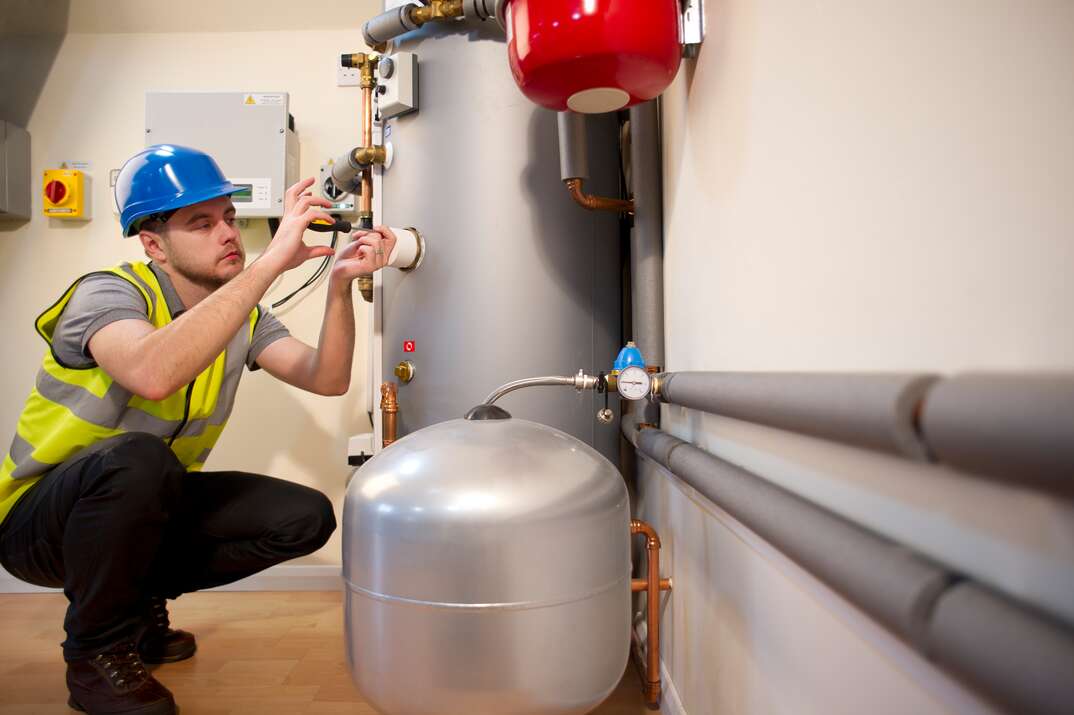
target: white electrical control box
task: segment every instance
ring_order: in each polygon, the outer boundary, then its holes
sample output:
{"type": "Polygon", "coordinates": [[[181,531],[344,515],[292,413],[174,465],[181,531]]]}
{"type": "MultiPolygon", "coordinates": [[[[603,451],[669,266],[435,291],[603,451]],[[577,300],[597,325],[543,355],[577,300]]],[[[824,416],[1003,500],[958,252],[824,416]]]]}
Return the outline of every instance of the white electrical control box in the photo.
{"type": "Polygon", "coordinates": [[[213,157],[230,180],[241,189],[232,197],[239,218],[265,218],[283,216],[285,190],[299,179],[299,147],[292,117],[289,112],[289,95],[285,92],[146,92],[145,145],[174,144],[200,149],[213,157]]]}
{"type": "Polygon", "coordinates": [[[377,68],[378,78],[377,102],[381,120],[388,119],[418,110],[418,63],[416,54],[404,52],[398,52],[380,59],[377,68]]]}

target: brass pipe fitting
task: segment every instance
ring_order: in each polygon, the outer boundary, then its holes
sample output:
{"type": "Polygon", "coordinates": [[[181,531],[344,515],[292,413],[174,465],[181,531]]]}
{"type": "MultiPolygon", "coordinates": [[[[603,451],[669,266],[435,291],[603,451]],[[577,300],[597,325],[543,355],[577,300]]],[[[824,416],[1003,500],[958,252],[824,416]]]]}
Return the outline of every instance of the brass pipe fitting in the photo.
{"type": "Polygon", "coordinates": [[[382,382],[380,408],[382,412],[382,447],[388,447],[397,439],[397,416],[398,410],[397,387],[396,382],[382,382]]]}
{"type": "Polygon", "coordinates": [[[597,210],[614,211],[634,216],[634,204],[632,200],[625,200],[594,196],[583,192],[583,178],[569,178],[564,181],[571,196],[576,203],[589,210],[597,210]]]}
{"type": "Polygon", "coordinates": [[[409,384],[414,378],[416,370],[414,363],[408,360],[402,360],[394,367],[394,373],[400,380],[401,384],[409,384]]]}
{"type": "Polygon", "coordinates": [[[357,283],[358,289],[364,301],[368,303],[373,303],[373,277],[370,275],[360,275],[357,279],[357,283]]]}
{"type": "Polygon", "coordinates": [[[420,26],[430,21],[441,21],[459,18],[463,16],[463,0],[433,0],[428,5],[414,6],[409,13],[410,20],[420,26]]]}
{"type": "Polygon", "coordinates": [[[635,635],[632,639],[634,643],[633,653],[636,666],[643,681],[643,688],[648,707],[652,709],[658,708],[661,697],[659,611],[660,591],[672,589],[671,579],[661,579],[659,575],[659,557],[661,544],[657,533],[652,526],[641,520],[632,519],[630,523],[630,531],[632,535],[645,534],[648,554],[647,578],[632,580],[632,592],[645,591],[647,595],[647,627],[644,666],[641,645],[635,635]]]}
{"type": "Polygon", "coordinates": [[[387,159],[387,151],[385,146],[367,146],[358,147],[353,150],[352,155],[354,162],[367,167],[376,164],[384,164],[387,159]]]}

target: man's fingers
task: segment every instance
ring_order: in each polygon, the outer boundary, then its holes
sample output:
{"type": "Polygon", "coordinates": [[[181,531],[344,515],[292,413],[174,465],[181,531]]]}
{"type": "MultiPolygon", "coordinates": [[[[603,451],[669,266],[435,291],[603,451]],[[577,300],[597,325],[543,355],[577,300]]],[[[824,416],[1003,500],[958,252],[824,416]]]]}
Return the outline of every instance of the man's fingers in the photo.
{"type": "Polygon", "coordinates": [[[334,255],[334,250],[329,246],[314,246],[309,248],[307,255],[305,260],[309,260],[314,258],[331,256],[334,255]]]}
{"type": "Polygon", "coordinates": [[[288,205],[293,204],[297,197],[314,183],[315,179],[313,177],[309,177],[299,181],[289,187],[285,193],[285,200],[288,205]]]}
{"type": "Polygon", "coordinates": [[[354,256],[359,248],[363,245],[358,242],[351,242],[339,249],[336,254],[338,259],[346,259],[354,256]]]}
{"type": "Polygon", "coordinates": [[[330,223],[334,223],[335,219],[329,214],[311,207],[305,211],[302,215],[303,220],[305,220],[307,225],[314,220],[320,219],[330,223]]]}

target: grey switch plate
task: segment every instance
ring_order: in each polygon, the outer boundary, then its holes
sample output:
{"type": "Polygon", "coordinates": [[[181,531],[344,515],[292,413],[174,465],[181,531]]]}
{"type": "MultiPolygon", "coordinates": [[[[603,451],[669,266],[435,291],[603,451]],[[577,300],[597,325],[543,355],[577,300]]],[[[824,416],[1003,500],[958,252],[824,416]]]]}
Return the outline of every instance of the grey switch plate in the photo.
{"type": "Polygon", "coordinates": [[[26,220],[31,217],[30,135],[26,130],[6,121],[0,121],[0,219],[26,220]]]}

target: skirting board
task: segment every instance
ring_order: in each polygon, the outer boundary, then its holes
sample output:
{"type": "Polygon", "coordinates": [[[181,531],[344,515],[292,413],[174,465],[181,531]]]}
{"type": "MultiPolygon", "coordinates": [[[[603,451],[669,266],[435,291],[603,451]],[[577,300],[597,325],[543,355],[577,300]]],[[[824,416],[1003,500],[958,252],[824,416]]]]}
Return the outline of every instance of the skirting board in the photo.
{"type": "Polygon", "coordinates": [[[660,715],[688,715],[680,699],[665,663],[661,660],[661,685],[662,691],[660,715]]]}
{"type": "MultiPolygon", "coordinates": [[[[660,664],[661,684],[660,715],[687,715],[686,711],[677,692],[665,662],[661,659],[660,664]]],[[[635,630],[635,636],[645,643],[644,621],[635,630]]],[[[634,668],[628,666],[628,671],[636,672],[634,668]]]]}
{"type": "MultiPolygon", "coordinates": [[[[284,564],[273,567],[254,575],[231,584],[211,589],[215,591],[333,591],[342,589],[341,570],[339,566],[323,565],[292,565],[284,564]]],[[[59,592],[62,590],[41,587],[25,583],[17,579],[4,570],[0,568],[0,593],[40,593],[59,592]]]]}

